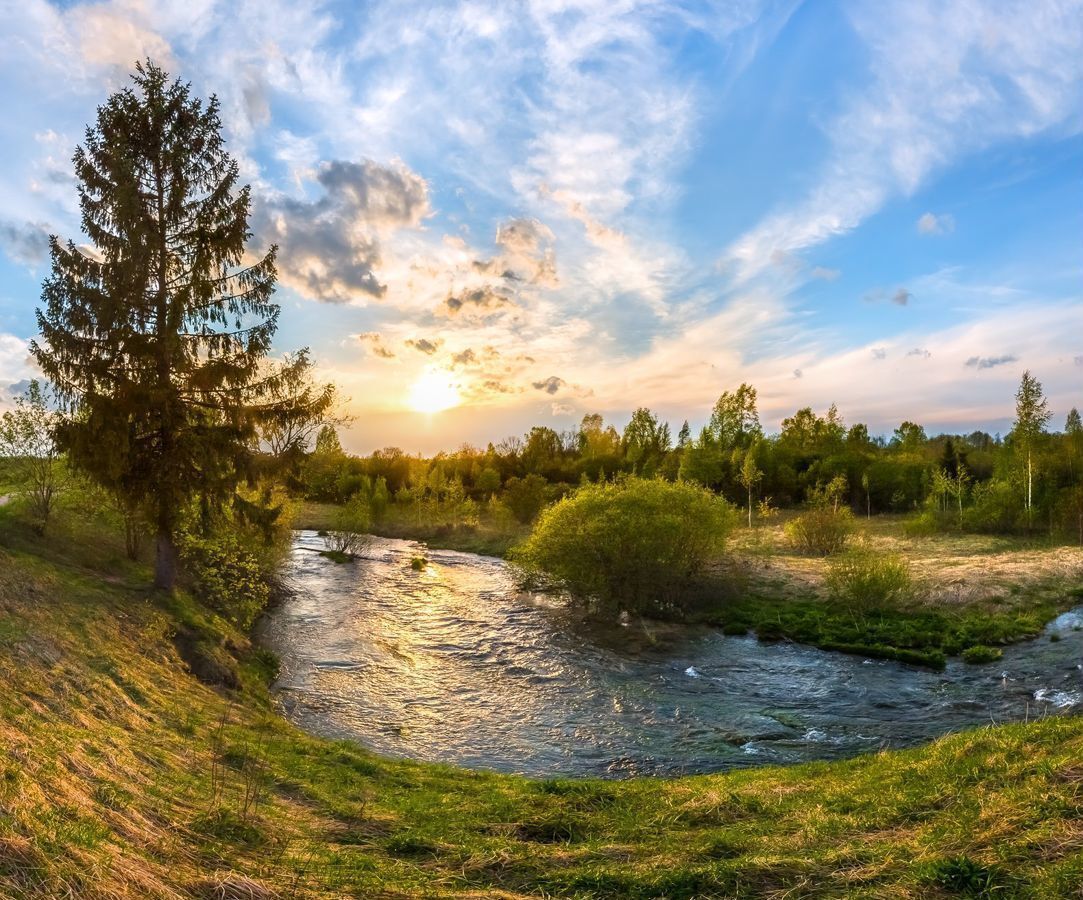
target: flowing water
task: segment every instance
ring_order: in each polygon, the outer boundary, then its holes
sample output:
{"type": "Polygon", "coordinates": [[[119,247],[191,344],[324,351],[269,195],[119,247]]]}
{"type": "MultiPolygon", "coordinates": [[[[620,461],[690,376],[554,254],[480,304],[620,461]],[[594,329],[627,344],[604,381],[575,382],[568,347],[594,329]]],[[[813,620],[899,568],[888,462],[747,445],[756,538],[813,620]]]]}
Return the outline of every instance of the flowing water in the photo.
{"type": "Polygon", "coordinates": [[[288,570],[294,594],[261,623],[261,638],[282,660],[276,692],[285,713],[305,729],[325,736],[352,738],[380,753],[539,776],[560,774],[614,776],[706,772],[741,766],[842,757],[877,748],[913,745],[965,727],[1083,710],[1083,610],[1065,614],[1048,626],[1046,636],[1005,649],[1003,660],[977,667],[954,661],[942,672],[747,637],[728,637],[713,629],[676,626],[597,626],[550,598],[520,594],[503,561],[454,551],[423,550],[431,564],[417,572],[409,564],[423,549],[409,541],[375,539],[361,560],[340,566],[312,551],[324,545],[314,532],[297,536],[288,570]]]}

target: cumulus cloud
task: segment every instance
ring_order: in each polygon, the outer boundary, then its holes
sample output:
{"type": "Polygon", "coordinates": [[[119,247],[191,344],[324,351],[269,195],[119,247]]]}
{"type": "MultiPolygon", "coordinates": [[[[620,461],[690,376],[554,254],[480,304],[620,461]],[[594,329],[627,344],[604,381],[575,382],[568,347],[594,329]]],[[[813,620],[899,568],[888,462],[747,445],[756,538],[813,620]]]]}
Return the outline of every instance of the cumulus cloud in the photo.
{"type": "Polygon", "coordinates": [[[405,341],[405,345],[418,351],[426,355],[434,355],[443,343],[443,339],[416,338],[418,339],[409,339],[405,341]]]}
{"type": "Polygon", "coordinates": [[[931,212],[925,212],[917,221],[916,226],[919,233],[925,235],[942,235],[954,231],[955,225],[954,217],[950,214],[937,215],[931,212]]]}
{"type": "Polygon", "coordinates": [[[551,376],[541,381],[536,381],[531,384],[535,390],[543,391],[548,394],[553,395],[557,393],[566,383],[562,378],[555,376],[551,376]]]}
{"type": "Polygon", "coordinates": [[[551,229],[536,219],[528,218],[513,218],[498,225],[495,240],[499,253],[491,259],[474,260],[473,267],[478,274],[502,279],[508,282],[520,282],[544,288],[555,288],[559,284],[554,246],[554,236],[551,229]]]}
{"type": "Polygon", "coordinates": [[[47,259],[49,230],[45,224],[28,222],[21,224],[8,221],[0,222],[0,245],[13,261],[29,266],[34,266],[47,259]]]}
{"type": "Polygon", "coordinates": [[[482,316],[490,315],[499,312],[501,308],[514,305],[512,293],[506,289],[487,285],[462,291],[456,295],[449,295],[444,302],[444,307],[448,313],[455,314],[466,311],[482,316]]]}
{"type": "Polygon", "coordinates": [[[368,350],[373,356],[385,359],[393,359],[396,355],[386,344],[382,336],[379,332],[367,332],[359,335],[360,341],[367,346],[368,350]]]}
{"type": "Polygon", "coordinates": [[[1014,355],[1007,354],[994,357],[986,357],[972,356],[966,361],[965,366],[981,370],[994,368],[1003,365],[1017,361],[1017,357],[1014,355]]]}
{"type": "Polygon", "coordinates": [[[282,197],[265,202],[255,209],[253,229],[261,243],[278,243],[280,279],[307,297],[328,302],[349,302],[368,297],[381,298],[387,290],[376,273],[382,262],[380,237],[399,228],[417,227],[430,212],[426,181],[399,162],[386,166],[368,160],[358,163],[335,160],[321,165],[315,177],[324,194],[314,201],[282,197]]]}

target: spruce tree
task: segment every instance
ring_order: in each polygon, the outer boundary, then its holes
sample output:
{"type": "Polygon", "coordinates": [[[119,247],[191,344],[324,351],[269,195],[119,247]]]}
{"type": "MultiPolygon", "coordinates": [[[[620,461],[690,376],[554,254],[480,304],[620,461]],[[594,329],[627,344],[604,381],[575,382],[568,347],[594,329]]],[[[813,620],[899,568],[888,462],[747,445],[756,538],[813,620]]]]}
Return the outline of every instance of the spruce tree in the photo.
{"type": "Polygon", "coordinates": [[[136,66],[132,86],[108,97],[74,156],[83,229],[94,249],[89,252],[51,237],[51,273],[44,283],[38,319],[42,340],[31,345],[33,354],[72,414],[57,436],[73,463],[130,504],[145,509],[157,538],[156,586],[171,590],[177,577],[176,540],[185,506],[198,497],[204,505],[223,503],[250,469],[261,427],[297,412],[296,404],[283,399],[283,385],[299,378],[297,367],[309,365],[305,353],[284,364],[271,366],[266,361],[280,310],[271,300],[275,284],[275,246],[253,262],[247,256],[250,187],[238,187],[238,166],[225,150],[216,97],[205,104],[150,61],[136,66]]]}

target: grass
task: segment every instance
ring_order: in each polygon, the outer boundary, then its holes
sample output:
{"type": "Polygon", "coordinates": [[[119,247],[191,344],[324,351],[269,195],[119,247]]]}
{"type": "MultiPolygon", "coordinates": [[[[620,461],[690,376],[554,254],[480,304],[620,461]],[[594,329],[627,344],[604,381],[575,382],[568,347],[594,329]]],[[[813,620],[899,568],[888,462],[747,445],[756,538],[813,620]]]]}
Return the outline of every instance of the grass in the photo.
{"type": "MultiPolygon", "coordinates": [[[[990,649],[1039,635],[1044,625],[1057,614],[1078,604],[1083,582],[1083,550],[1035,540],[978,535],[908,536],[901,517],[884,516],[859,522],[854,544],[866,557],[900,560],[913,575],[913,590],[887,603],[855,606],[833,596],[828,586],[834,559],[804,555],[791,547],[781,523],[738,532],[727,564],[715,572],[715,592],[706,594],[694,617],[734,633],[755,632],[765,639],[786,639],[840,651],[942,668],[949,656],[963,655],[975,647],[990,649]]],[[[995,657],[977,650],[969,654],[974,663],[995,657]]]]}
{"type": "Polygon", "coordinates": [[[1068,717],[961,733],[919,749],[875,754],[848,761],[665,780],[533,780],[381,758],[356,745],[308,737],[278,716],[265,685],[274,663],[218,617],[182,593],[167,601],[141,587],[147,571],[124,561],[115,535],[75,522],[42,540],[27,534],[7,512],[0,515],[0,623],[0,635],[0,896],[16,898],[90,897],[563,897],[572,898],[837,897],[1065,897],[1083,880],[1083,721],[1068,717]],[[228,646],[236,661],[240,688],[212,690],[186,673],[172,638],[181,629],[196,630],[209,645],[228,646]]]}

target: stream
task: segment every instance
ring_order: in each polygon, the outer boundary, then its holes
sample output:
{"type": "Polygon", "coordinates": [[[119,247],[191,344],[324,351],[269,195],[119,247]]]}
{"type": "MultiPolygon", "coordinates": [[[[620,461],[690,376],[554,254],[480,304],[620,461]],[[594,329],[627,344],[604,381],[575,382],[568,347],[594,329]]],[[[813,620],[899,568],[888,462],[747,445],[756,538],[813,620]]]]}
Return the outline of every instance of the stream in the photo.
{"type": "Polygon", "coordinates": [[[1083,608],[1060,615],[1038,639],[1007,647],[1001,660],[977,667],[954,660],[941,672],[786,643],[761,643],[753,637],[727,637],[715,629],[662,624],[597,625],[551,597],[521,594],[504,561],[461,552],[424,549],[412,541],[375,538],[358,561],[339,565],[313,551],[324,547],[316,532],[298,532],[286,571],[293,595],[262,619],[257,637],[282,660],[274,690],[283,712],[300,727],[322,736],[353,739],[382,754],[537,776],[569,775],[615,777],[706,772],[746,766],[838,758],[885,747],[908,747],[963,728],[1083,710],[1083,608]],[[419,572],[411,568],[411,559],[424,553],[430,563],[419,572]]]}

